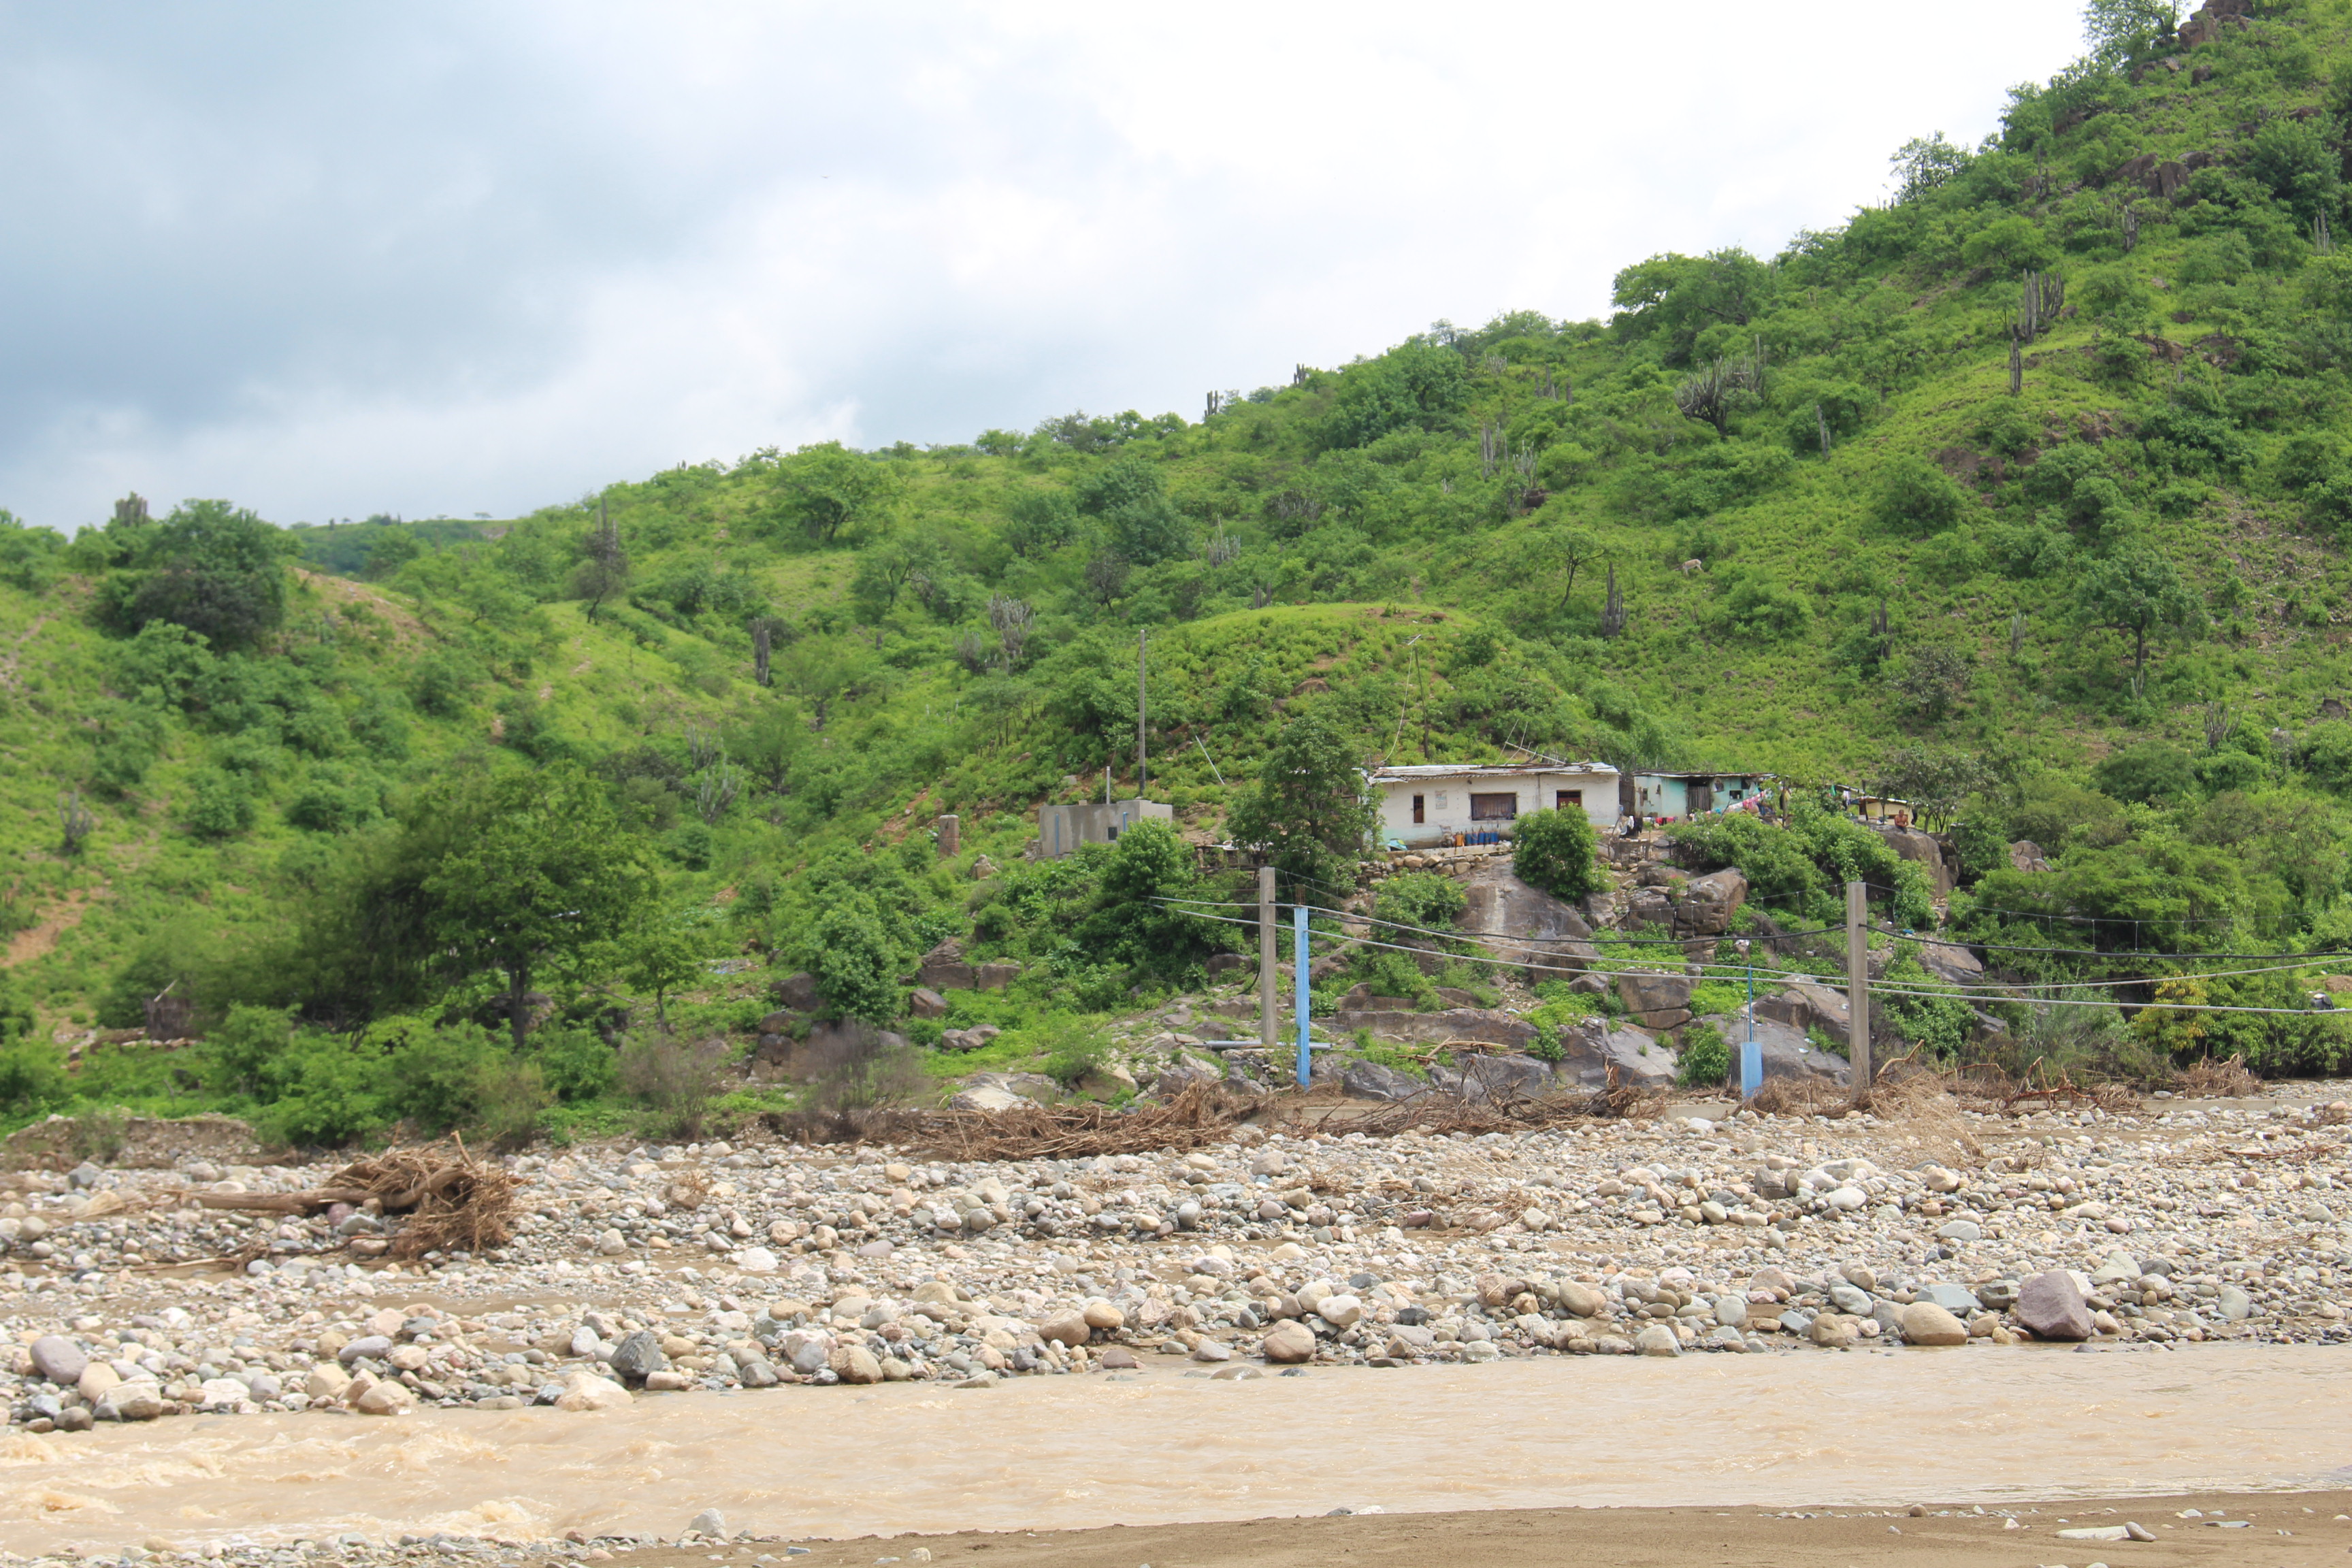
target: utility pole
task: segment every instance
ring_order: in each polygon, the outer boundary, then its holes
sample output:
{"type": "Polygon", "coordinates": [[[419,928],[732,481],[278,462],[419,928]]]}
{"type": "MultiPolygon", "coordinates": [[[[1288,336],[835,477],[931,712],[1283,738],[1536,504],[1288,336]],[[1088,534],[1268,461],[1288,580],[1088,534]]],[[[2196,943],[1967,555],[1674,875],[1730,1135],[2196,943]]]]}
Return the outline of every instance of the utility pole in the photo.
{"type": "Polygon", "coordinates": [[[1864,883],[1856,879],[1846,884],[1846,909],[1849,1022],[1849,1058],[1853,1101],[1859,1104],[1868,1092],[1872,1075],[1872,1054],[1867,972],[1867,889],[1864,883]]]}
{"type": "Polygon", "coordinates": [[[1137,741],[1138,800],[1147,798],[1146,712],[1148,627],[1139,630],[1139,706],[1137,741]]]}
{"type": "Polygon", "coordinates": [[[1297,1083],[1303,1091],[1311,1086],[1311,1065],[1309,1026],[1310,993],[1309,986],[1309,935],[1307,909],[1302,904],[1294,906],[1294,994],[1297,1036],[1297,1083]]]}
{"type": "Polygon", "coordinates": [[[1276,1044],[1276,870],[1270,865],[1258,868],[1258,890],[1260,1022],[1260,1043],[1271,1053],[1276,1044]]]}

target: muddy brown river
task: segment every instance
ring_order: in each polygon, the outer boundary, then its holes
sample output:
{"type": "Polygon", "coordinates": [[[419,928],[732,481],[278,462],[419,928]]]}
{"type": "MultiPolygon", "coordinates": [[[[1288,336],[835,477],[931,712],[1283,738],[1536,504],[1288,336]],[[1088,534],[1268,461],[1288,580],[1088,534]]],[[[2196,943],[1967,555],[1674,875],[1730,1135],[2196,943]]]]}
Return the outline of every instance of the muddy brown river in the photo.
{"type": "Polygon", "coordinates": [[[698,1510],[716,1505],[734,1530],[799,1537],[1236,1520],[1377,1506],[1390,1512],[1537,1507],[1960,1503],[2210,1489],[2270,1489],[2338,1483],[2352,1460],[2352,1348],[2242,1345],[2126,1354],[2025,1348],[1638,1359],[1597,1357],[1210,1381],[1171,1358],[1138,1374],[1020,1379],[983,1391],[920,1384],[647,1397],[619,1413],[426,1411],[394,1420],[324,1414],[180,1418],[80,1435],[0,1436],[0,1548],[26,1553],[62,1548],[439,1531],[529,1540],[583,1531],[677,1535],[698,1510]]]}

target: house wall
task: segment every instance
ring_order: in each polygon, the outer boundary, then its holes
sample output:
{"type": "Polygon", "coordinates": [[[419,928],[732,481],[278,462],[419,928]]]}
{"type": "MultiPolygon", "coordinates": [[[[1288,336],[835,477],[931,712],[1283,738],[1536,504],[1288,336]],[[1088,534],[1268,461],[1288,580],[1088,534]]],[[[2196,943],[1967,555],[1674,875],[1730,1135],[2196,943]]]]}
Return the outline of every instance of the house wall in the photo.
{"type": "Polygon", "coordinates": [[[1381,843],[1399,842],[1409,847],[1426,847],[1452,842],[1454,834],[1493,830],[1508,838],[1512,824],[1507,820],[1472,820],[1471,795],[1512,794],[1517,816],[1554,806],[1559,791],[1580,791],[1582,809],[1590,821],[1603,829],[1614,823],[1618,810],[1619,775],[1612,770],[1593,771],[1549,771],[1492,778],[1464,774],[1374,781],[1380,798],[1381,843]],[[1417,794],[1425,801],[1424,822],[1412,822],[1412,803],[1417,794]]]}
{"type": "Polygon", "coordinates": [[[1171,805],[1131,799],[1106,804],[1097,802],[1042,806],[1038,817],[1038,840],[1040,858],[1058,858],[1070,855],[1081,844],[1115,842],[1119,834],[1135,822],[1145,820],[1173,821],[1171,805]]]}

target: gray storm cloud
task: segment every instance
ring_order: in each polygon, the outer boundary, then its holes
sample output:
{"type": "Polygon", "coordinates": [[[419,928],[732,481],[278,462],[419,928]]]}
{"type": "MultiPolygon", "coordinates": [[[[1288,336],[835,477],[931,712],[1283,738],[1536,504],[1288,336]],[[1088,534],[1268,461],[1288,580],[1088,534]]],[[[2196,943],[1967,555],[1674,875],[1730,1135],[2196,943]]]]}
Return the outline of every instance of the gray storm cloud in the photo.
{"type": "Polygon", "coordinates": [[[1181,10],[1013,5],[875,7],[593,3],[362,6],[85,1],[0,5],[0,196],[8,242],[0,247],[0,506],[52,527],[97,520],[113,494],[230,496],[281,521],[369,513],[509,513],[670,464],[817,439],[948,441],[1077,407],[1198,413],[1202,394],[1375,351],[1441,315],[1471,321],[1505,308],[1603,314],[1612,271],[1655,250],[1777,246],[1883,194],[1885,154],[1911,134],[1990,131],[2007,80],[2055,68],[2077,46],[2064,8],[2005,0],[1969,15],[1838,3],[1796,16],[1712,2],[1676,8],[1206,5],[1181,10]]]}

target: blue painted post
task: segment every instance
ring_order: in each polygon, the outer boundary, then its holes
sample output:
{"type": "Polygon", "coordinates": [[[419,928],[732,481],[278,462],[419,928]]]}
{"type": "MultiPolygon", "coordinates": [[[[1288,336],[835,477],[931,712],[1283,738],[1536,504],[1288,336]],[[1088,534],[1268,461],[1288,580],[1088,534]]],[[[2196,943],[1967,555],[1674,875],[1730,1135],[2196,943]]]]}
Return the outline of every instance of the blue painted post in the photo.
{"type": "MultiPolygon", "coordinates": [[[[1742,1099],[1753,1098],[1760,1089],[1762,1079],[1760,1047],[1755,1037],[1754,990],[1754,967],[1750,957],[1747,969],[1746,1038],[1741,1047],[1740,1073],[1742,1099]]],[[[1749,942],[1742,938],[1737,944],[1743,958],[1749,957],[1749,942]]]]}
{"type": "Polygon", "coordinates": [[[1297,1082],[1303,1090],[1311,1083],[1311,1062],[1309,1038],[1309,1011],[1310,1000],[1308,973],[1309,960],[1308,913],[1306,906],[1294,906],[1294,982],[1297,1036],[1297,1082]]]}

